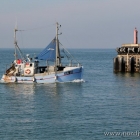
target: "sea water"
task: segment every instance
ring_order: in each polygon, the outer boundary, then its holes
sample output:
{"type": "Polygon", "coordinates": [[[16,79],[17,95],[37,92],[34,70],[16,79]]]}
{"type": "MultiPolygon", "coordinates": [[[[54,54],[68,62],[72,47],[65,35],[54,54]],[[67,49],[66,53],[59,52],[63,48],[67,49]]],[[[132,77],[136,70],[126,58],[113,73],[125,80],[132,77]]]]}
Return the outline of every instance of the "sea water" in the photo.
{"type": "MultiPolygon", "coordinates": [[[[70,83],[39,84],[0,84],[0,139],[3,140],[86,140],[107,140],[111,139],[115,140],[122,139],[140,139],[140,73],[132,74],[127,73],[125,74],[119,73],[117,74],[113,73],[113,58],[117,55],[114,49],[70,49],[70,51],[75,58],[84,66],[84,71],[83,80],[70,83]]],[[[2,76],[5,70],[14,59],[14,53],[13,49],[0,49],[0,75],[2,76]]],[[[36,53],[40,51],[39,49],[28,49],[23,51],[29,53],[36,53]]]]}

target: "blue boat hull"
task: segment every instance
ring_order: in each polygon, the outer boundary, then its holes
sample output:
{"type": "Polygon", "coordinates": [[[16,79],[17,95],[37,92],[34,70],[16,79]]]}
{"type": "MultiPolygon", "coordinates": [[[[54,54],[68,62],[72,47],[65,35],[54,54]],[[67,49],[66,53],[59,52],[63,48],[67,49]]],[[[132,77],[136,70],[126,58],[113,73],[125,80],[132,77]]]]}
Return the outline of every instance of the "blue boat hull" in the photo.
{"type": "Polygon", "coordinates": [[[42,74],[36,74],[33,76],[29,77],[25,76],[27,77],[23,76],[10,76],[8,77],[4,75],[1,80],[1,81],[9,83],[48,83],[63,82],[71,82],[75,80],[82,80],[83,72],[83,67],[77,67],[75,68],[70,71],[63,71],[56,74],[54,73],[52,74],[48,74],[50,75],[44,73],[42,74]]]}

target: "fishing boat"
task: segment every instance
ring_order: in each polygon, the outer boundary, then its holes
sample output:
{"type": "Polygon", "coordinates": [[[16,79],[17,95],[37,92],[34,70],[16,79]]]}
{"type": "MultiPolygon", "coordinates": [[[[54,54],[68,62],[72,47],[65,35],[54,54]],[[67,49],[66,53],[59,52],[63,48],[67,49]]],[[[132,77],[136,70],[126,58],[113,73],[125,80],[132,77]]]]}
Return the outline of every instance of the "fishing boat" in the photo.
{"type": "Polygon", "coordinates": [[[1,82],[8,83],[46,83],[65,82],[71,82],[79,80],[80,82],[82,79],[83,67],[79,62],[73,63],[74,60],[72,56],[67,50],[63,48],[71,57],[69,57],[69,59],[68,64],[62,64],[62,62],[63,56],[61,56],[60,49],[60,44],[58,37],[61,33],[59,35],[58,31],[61,26],[57,22],[56,25],[56,33],[55,37],[45,49],[44,49],[37,55],[33,58],[32,59],[28,53],[25,58],[21,50],[18,45],[16,38],[16,32],[19,31],[16,27],[14,33],[14,39],[15,51],[14,53],[15,59],[12,64],[10,64],[9,68],[5,70],[5,71],[1,79],[1,82]],[[46,64],[42,65],[42,61],[46,62],[44,63],[46,64]],[[16,54],[20,54],[20,58],[18,55],[16,54]]]}

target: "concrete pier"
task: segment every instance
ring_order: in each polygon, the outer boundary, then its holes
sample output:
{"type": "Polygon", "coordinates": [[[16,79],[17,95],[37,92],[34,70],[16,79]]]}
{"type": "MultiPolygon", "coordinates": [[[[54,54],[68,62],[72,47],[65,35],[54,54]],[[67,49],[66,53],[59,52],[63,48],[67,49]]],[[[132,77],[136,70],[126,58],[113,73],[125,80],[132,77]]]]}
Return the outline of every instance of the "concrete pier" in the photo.
{"type": "Polygon", "coordinates": [[[113,64],[114,62],[114,72],[132,72],[132,73],[136,72],[140,72],[140,44],[138,44],[138,32],[136,28],[134,30],[134,43],[132,44],[122,44],[122,46],[121,47],[116,49],[116,50],[118,54],[114,59],[113,64]]]}

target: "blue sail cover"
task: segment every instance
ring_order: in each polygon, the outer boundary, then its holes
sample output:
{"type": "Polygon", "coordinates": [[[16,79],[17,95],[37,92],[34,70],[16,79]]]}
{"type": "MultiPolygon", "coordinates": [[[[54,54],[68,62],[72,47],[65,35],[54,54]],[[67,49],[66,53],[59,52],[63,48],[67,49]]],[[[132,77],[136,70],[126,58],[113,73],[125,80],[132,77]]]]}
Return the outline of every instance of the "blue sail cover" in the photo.
{"type": "Polygon", "coordinates": [[[54,62],[56,58],[56,39],[54,38],[48,46],[35,58],[39,60],[53,61],[54,62]]]}

